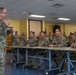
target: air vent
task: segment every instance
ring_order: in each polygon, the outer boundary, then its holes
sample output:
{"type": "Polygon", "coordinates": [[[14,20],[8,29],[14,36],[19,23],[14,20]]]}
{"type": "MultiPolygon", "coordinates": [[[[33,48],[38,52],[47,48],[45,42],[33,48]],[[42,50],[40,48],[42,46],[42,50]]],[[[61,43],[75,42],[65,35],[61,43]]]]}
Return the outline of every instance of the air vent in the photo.
{"type": "Polygon", "coordinates": [[[50,6],[53,6],[51,7],[59,8],[65,6],[62,4],[57,3],[50,6]]]}

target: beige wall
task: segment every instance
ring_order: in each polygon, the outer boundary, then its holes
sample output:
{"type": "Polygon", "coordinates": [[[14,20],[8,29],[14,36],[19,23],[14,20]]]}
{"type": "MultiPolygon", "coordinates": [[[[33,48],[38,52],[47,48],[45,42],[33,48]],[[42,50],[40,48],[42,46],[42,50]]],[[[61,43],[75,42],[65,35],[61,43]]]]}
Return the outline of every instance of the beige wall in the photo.
{"type": "Polygon", "coordinates": [[[41,21],[34,21],[30,20],[30,31],[34,31],[36,36],[40,35],[39,34],[40,31],[41,33],[41,21]]]}
{"type": "MultiPolygon", "coordinates": [[[[57,24],[60,25],[61,31],[63,35],[63,32],[67,33],[65,34],[68,35],[71,33],[69,32],[75,32],[76,30],[76,24],[57,24]]],[[[45,22],[45,25],[46,32],[48,35],[50,31],[51,33],[53,29],[53,25],[56,25],[48,22],[45,22]]]]}
{"type": "Polygon", "coordinates": [[[52,30],[53,24],[49,23],[50,22],[45,22],[45,27],[47,35],[50,33],[48,32],[52,32],[52,30]]]}
{"type": "Polygon", "coordinates": [[[58,24],[60,25],[62,34],[63,34],[64,31],[66,34],[67,35],[71,34],[69,33],[71,32],[75,32],[76,30],[76,24],[58,24]]]}
{"type": "Polygon", "coordinates": [[[24,33],[27,34],[27,24],[26,20],[20,20],[20,34],[22,34],[22,32],[26,32],[24,33]]]}
{"type": "Polygon", "coordinates": [[[68,36],[70,32],[75,32],[76,30],[76,24],[65,24],[65,31],[68,36]]]}
{"type": "MultiPolygon", "coordinates": [[[[28,33],[29,29],[28,31],[29,27],[28,24],[28,20],[13,20],[12,19],[11,24],[10,26],[14,28],[13,29],[14,31],[18,31],[19,32],[19,36],[22,32],[25,32],[28,38],[28,33]]],[[[70,32],[75,32],[76,30],[76,24],[57,24],[61,26],[61,31],[63,32],[61,33],[66,32],[66,35],[69,35],[70,32]]],[[[44,26],[43,24],[43,30],[47,29],[46,30],[46,33],[49,34],[49,32],[52,32],[53,27],[52,29],[53,25],[56,25],[48,22],[45,22],[43,21],[44,26]]],[[[41,26],[39,24],[40,23],[35,22],[33,23],[34,25],[32,28],[32,26],[31,27],[32,30],[35,30],[37,33],[38,35],[38,30],[40,33],[41,29],[41,26]],[[38,28],[36,25],[39,25],[38,28]],[[34,28],[35,29],[32,29],[33,27],[34,28]]]]}
{"type": "Polygon", "coordinates": [[[18,31],[19,35],[20,33],[20,21],[18,20],[12,20],[10,26],[11,28],[12,26],[14,31],[18,31]]]}
{"type": "Polygon", "coordinates": [[[60,26],[62,34],[65,32],[65,26],[66,25],[62,24],[60,26]]]}

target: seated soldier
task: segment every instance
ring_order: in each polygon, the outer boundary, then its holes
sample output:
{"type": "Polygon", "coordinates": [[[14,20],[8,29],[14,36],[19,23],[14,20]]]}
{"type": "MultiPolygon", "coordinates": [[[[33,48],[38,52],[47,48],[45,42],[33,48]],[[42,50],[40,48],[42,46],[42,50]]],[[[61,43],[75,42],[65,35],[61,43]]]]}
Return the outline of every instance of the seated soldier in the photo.
{"type": "MultiPolygon", "coordinates": [[[[27,40],[27,42],[26,46],[28,47],[32,47],[37,46],[37,43],[38,41],[35,35],[35,32],[31,31],[30,32],[29,40],[27,40]]],[[[32,52],[32,48],[30,51],[29,49],[29,54],[32,55],[34,55],[35,54],[34,49],[32,52]]]]}
{"type": "Polygon", "coordinates": [[[18,31],[15,31],[15,35],[13,35],[12,42],[13,40],[13,45],[17,46],[20,45],[20,38],[18,34],[18,31]]]}
{"type": "MultiPolygon", "coordinates": [[[[73,40],[71,44],[72,49],[73,48],[76,48],[76,39],[75,35],[71,38],[73,38],[73,40]]],[[[71,52],[71,56],[70,56],[72,60],[76,60],[76,52],[71,52]]]]}
{"type": "MultiPolygon", "coordinates": [[[[48,47],[49,43],[49,37],[45,35],[47,34],[43,31],[40,32],[40,37],[38,41],[38,46],[43,47],[48,47]]],[[[46,51],[42,50],[38,50],[37,53],[39,55],[46,55],[46,51]]]]}
{"type": "Polygon", "coordinates": [[[76,32],[74,32],[74,35],[72,37],[73,41],[71,42],[71,46],[72,48],[76,48],[76,32]]]}
{"type": "MultiPolygon", "coordinates": [[[[49,45],[49,47],[61,47],[68,46],[66,44],[66,40],[64,36],[61,34],[61,30],[60,29],[56,29],[55,32],[55,33],[54,37],[52,41],[49,45]]],[[[56,58],[58,59],[55,59],[56,65],[58,68],[60,60],[62,60],[65,54],[65,52],[61,51],[57,51],[59,50],[55,51],[52,51],[52,54],[54,58],[56,58]]]]}
{"type": "MultiPolygon", "coordinates": [[[[35,32],[31,31],[30,30],[29,36],[29,40],[27,41],[27,45],[25,46],[29,47],[33,47],[38,45],[37,44],[38,41],[35,35],[35,32]]],[[[32,49],[29,49],[28,52],[28,54],[32,56],[35,55],[36,51],[35,53],[36,50],[32,49]]],[[[37,66],[35,66],[35,59],[31,59],[33,60],[31,61],[33,65],[33,68],[37,68],[37,66]]]]}
{"type": "Polygon", "coordinates": [[[43,46],[47,47],[49,44],[49,39],[47,35],[46,37],[46,33],[43,31],[40,32],[40,37],[38,42],[38,46],[43,46]]]}
{"type": "Polygon", "coordinates": [[[66,46],[66,40],[64,36],[62,35],[61,34],[61,30],[60,29],[56,29],[55,31],[55,35],[56,35],[54,39],[53,37],[52,43],[49,44],[49,47],[59,47],[66,46]]]}
{"type": "MultiPolygon", "coordinates": [[[[38,42],[38,46],[41,47],[47,47],[49,44],[49,38],[46,34],[45,31],[41,31],[39,34],[38,42]]],[[[36,53],[35,51],[35,55],[37,55],[41,57],[42,59],[42,57],[46,57],[47,53],[47,50],[44,50],[38,49],[36,53]]],[[[45,62],[44,60],[40,59],[39,67],[40,66],[42,68],[45,62]]]]}
{"type": "Polygon", "coordinates": [[[73,33],[71,33],[69,41],[70,47],[73,42],[74,44],[75,38],[75,37],[73,33]]]}
{"type": "Polygon", "coordinates": [[[71,46],[72,48],[76,48],[76,43],[72,43],[71,46]]]}
{"type": "MultiPolygon", "coordinates": [[[[24,32],[21,34],[20,41],[19,47],[20,46],[26,46],[27,42],[24,32]]],[[[21,60],[25,60],[25,49],[20,49],[20,52],[19,50],[21,57],[20,55],[21,59],[21,60]]]]}
{"type": "Polygon", "coordinates": [[[27,42],[27,46],[30,47],[28,46],[32,47],[33,46],[37,46],[37,39],[35,35],[35,33],[36,32],[30,31],[30,36],[28,41],[27,42]]]}
{"type": "Polygon", "coordinates": [[[27,43],[27,41],[25,36],[22,32],[20,39],[20,46],[25,46],[27,43]]]}

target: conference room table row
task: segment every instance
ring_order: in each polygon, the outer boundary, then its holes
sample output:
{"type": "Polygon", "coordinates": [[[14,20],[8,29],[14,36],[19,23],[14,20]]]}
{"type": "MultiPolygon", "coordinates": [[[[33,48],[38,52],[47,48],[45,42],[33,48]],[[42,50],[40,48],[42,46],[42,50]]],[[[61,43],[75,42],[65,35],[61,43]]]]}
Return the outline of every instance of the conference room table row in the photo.
{"type": "MultiPolygon", "coordinates": [[[[11,48],[12,50],[15,49],[17,50],[17,62],[15,64],[21,63],[19,60],[19,56],[20,58],[19,53],[20,48],[21,49],[25,50],[25,60],[26,60],[25,64],[28,65],[28,61],[29,57],[33,58],[44,59],[49,61],[49,68],[46,72],[46,75],[48,75],[47,71],[56,70],[58,68],[53,68],[52,70],[52,51],[59,50],[57,51],[62,51],[66,52],[67,60],[67,72],[63,73],[62,74],[73,73],[75,72],[75,70],[71,71],[71,67],[70,63],[73,62],[75,62],[75,60],[71,60],[70,58],[70,54],[71,52],[75,52],[76,50],[76,49],[69,47],[52,47],[54,48],[46,47],[41,47],[37,46],[33,47],[21,46],[7,46],[7,48],[11,48]],[[37,50],[35,49],[39,50],[37,49],[46,50],[48,51],[48,58],[43,58],[45,57],[41,58],[43,57],[33,56],[29,56],[28,54],[28,50],[32,49],[37,50]]],[[[75,69],[75,68],[74,67],[74,69],[75,69]]],[[[61,74],[60,74],[60,75],[61,75],[61,74]]]]}

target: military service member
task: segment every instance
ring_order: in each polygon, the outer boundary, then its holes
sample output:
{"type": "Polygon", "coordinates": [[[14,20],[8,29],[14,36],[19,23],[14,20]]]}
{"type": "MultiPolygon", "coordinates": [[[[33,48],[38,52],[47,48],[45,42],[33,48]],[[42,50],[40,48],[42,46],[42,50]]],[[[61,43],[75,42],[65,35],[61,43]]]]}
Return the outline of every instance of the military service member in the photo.
{"type": "Polygon", "coordinates": [[[5,62],[5,50],[6,44],[6,40],[7,30],[6,32],[7,28],[6,30],[7,26],[4,22],[5,21],[3,21],[7,14],[7,11],[4,7],[0,7],[0,75],[4,75],[5,62]]]}
{"type": "Polygon", "coordinates": [[[49,47],[53,46],[51,47],[55,46],[59,47],[64,46],[66,46],[66,41],[65,37],[61,35],[61,30],[60,29],[56,29],[55,31],[55,35],[56,35],[54,39],[53,38],[51,45],[50,43],[49,47]]]}
{"type": "Polygon", "coordinates": [[[72,48],[76,48],[76,43],[72,43],[71,46],[72,48]]]}
{"type": "Polygon", "coordinates": [[[30,37],[28,41],[27,42],[27,46],[37,46],[37,43],[38,41],[36,37],[34,32],[32,31],[30,31],[30,37]]]}
{"type": "MultiPolygon", "coordinates": [[[[76,37],[75,33],[72,37],[71,47],[74,48],[76,48],[76,37]]],[[[71,56],[70,56],[72,60],[76,60],[76,52],[71,52],[71,56]]]]}
{"type": "Polygon", "coordinates": [[[13,45],[17,45],[16,46],[20,45],[20,38],[18,34],[18,31],[15,31],[15,35],[13,35],[13,45]]]}
{"type": "MultiPolygon", "coordinates": [[[[49,40],[48,35],[47,37],[45,31],[41,31],[40,33],[40,37],[38,41],[38,46],[43,47],[47,47],[49,44],[49,40]]],[[[39,55],[43,55],[46,56],[47,53],[46,52],[48,51],[44,50],[46,51],[42,50],[41,50],[37,51],[38,56],[39,55]]]]}
{"type": "Polygon", "coordinates": [[[25,36],[22,32],[20,39],[20,46],[25,46],[27,43],[27,41],[25,36]]]}
{"type": "MultiPolygon", "coordinates": [[[[55,36],[52,41],[53,42],[49,44],[49,47],[61,47],[66,46],[66,40],[64,36],[62,36],[61,31],[60,29],[56,29],[55,32],[55,36]]],[[[62,51],[56,51],[54,52],[53,52],[52,56],[53,54],[54,58],[57,57],[59,59],[55,60],[56,64],[56,67],[60,66],[59,65],[59,61],[64,58],[62,57],[66,54],[62,51]],[[55,55],[56,56],[54,56],[54,55],[55,55]]]]}
{"type": "Polygon", "coordinates": [[[76,33],[75,31],[73,35],[73,32],[71,35],[71,39],[69,40],[71,47],[74,47],[76,42],[76,33]]]}
{"type": "Polygon", "coordinates": [[[49,39],[47,35],[46,37],[46,33],[43,31],[40,32],[40,37],[38,41],[38,46],[46,46],[46,48],[49,44],[49,39]]]}

